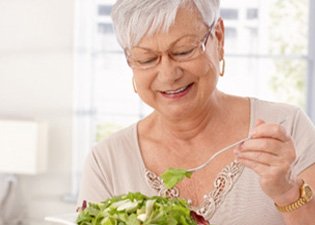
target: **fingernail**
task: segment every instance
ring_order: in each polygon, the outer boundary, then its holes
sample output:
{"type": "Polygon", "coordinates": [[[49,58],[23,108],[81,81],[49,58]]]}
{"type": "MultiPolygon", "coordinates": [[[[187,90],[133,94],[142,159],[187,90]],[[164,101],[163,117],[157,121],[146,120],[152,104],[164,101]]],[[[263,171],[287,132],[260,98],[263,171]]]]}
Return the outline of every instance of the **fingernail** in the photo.
{"type": "Polygon", "coordinates": [[[239,157],[240,153],[240,150],[236,149],[234,151],[235,156],[238,157],[239,157]]]}
{"type": "Polygon", "coordinates": [[[236,149],[239,153],[243,148],[244,142],[240,143],[237,147],[236,149]]]}

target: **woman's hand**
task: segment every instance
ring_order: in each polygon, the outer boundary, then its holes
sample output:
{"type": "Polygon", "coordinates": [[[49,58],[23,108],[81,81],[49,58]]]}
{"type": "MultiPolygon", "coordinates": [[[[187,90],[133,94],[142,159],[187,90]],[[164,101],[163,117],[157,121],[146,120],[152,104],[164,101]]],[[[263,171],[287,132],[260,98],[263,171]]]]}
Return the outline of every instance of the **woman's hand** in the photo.
{"type": "Polygon", "coordinates": [[[251,131],[251,139],[245,142],[236,149],[235,153],[240,163],[253,170],[260,176],[260,184],[264,192],[275,201],[276,201],[287,192],[294,187],[295,184],[292,179],[291,174],[291,166],[296,157],[294,144],[292,139],[281,125],[273,123],[267,123],[261,120],[257,120],[255,128],[251,131]]]}

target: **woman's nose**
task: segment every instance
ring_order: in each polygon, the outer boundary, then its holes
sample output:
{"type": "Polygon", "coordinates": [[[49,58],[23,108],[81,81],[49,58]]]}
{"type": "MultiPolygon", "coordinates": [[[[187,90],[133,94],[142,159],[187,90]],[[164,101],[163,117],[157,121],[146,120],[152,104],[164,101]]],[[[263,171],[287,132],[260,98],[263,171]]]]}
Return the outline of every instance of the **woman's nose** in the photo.
{"type": "Polygon", "coordinates": [[[160,81],[165,82],[173,82],[181,78],[183,74],[183,72],[178,62],[177,62],[172,59],[167,55],[162,55],[164,56],[161,56],[160,64],[158,66],[158,77],[160,81]]]}

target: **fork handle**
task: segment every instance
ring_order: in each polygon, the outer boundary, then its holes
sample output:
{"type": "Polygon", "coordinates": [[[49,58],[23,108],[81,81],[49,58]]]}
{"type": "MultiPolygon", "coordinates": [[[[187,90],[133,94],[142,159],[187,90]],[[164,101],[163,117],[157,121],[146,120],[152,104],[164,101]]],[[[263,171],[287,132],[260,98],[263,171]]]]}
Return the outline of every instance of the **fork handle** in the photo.
{"type": "MultiPolygon", "coordinates": [[[[248,140],[251,139],[251,136],[249,136],[236,142],[230,145],[229,145],[218,151],[209,158],[208,159],[207,161],[197,167],[193,168],[187,170],[187,172],[195,172],[202,169],[208,165],[211,160],[212,160],[222,153],[248,140]]],[[[279,122],[280,125],[282,125],[287,121],[287,117],[279,122]]]]}
{"type": "Polygon", "coordinates": [[[249,136],[245,138],[240,140],[239,141],[227,146],[222,149],[218,151],[214,154],[204,163],[197,167],[190,169],[186,170],[189,172],[195,172],[202,169],[208,165],[210,161],[211,161],[219,155],[224,152],[230,149],[231,148],[236,146],[252,138],[249,136]]]}

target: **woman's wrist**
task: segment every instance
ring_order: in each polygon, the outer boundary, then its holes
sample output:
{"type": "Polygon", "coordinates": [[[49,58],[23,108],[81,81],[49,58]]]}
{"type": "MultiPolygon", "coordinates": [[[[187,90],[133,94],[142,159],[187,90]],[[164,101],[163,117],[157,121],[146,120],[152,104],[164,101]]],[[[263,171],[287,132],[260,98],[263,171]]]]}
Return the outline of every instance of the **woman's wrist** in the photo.
{"type": "Polygon", "coordinates": [[[295,179],[297,180],[292,181],[291,185],[292,185],[290,189],[284,193],[274,198],[273,200],[276,205],[283,206],[288,205],[294,202],[298,199],[299,199],[300,195],[300,188],[303,183],[303,180],[299,179],[295,179]]]}

